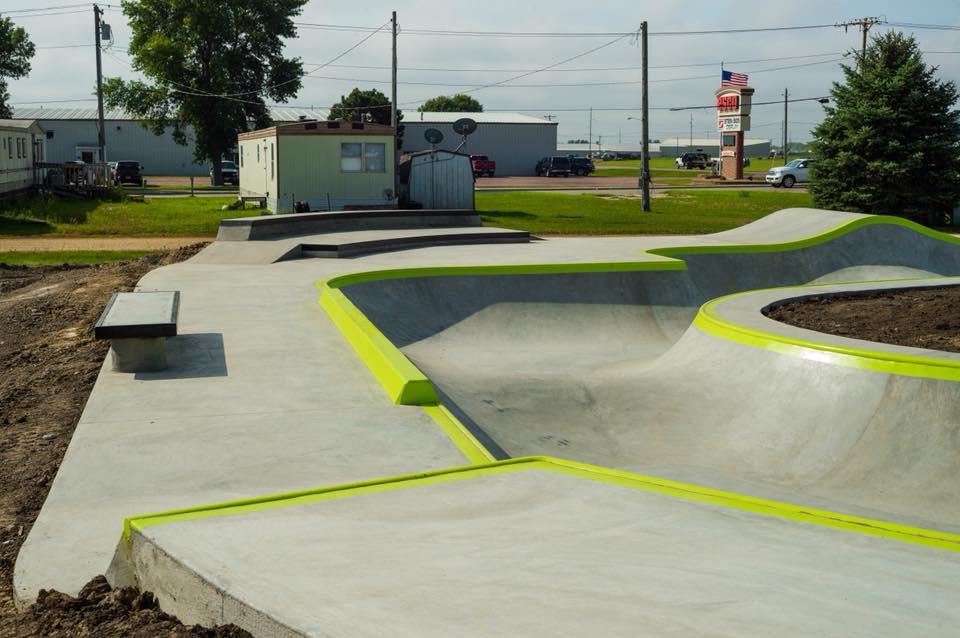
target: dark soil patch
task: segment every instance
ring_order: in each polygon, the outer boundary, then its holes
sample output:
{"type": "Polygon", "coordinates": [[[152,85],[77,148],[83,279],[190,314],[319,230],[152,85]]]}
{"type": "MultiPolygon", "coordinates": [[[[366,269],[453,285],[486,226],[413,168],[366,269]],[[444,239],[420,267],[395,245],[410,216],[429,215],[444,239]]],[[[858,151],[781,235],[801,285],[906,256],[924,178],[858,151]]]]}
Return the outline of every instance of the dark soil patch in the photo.
{"type": "Polygon", "coordinates": [[[955,352],[960,352],[960,286],[887,291],[862,295],[819,296],[775,306],[766,313],[770,318],[795,326],[835,335],[896,345],[955,352]]]}
{"type": "MultiPolygon", "coordinates": [[[[139,259],[97,266],[32,268],[0,266],[0,447],[0,637],[55,636],[241,635],[170,633],[174,625],[157,625],[157,631],[141,632],[141,624],[155,622],[147,616],[161,613],[142,602],[140,610],[125,604],[130,593],[115,594],[108,602],[70,599],[63,594],[47,592],[44,601],[24,614],[17,614],[13,601],[12,578],[15,559],[40,510],[109,347],[105,342],[94,340],[93,326],[112,292],[131,290],[143,275],[159,266],[179,262],[198,252],[203,243],[168,252],[149,255],[139,259]]],[[[163,622],[175,622],[166,616],[163,622]]]]}

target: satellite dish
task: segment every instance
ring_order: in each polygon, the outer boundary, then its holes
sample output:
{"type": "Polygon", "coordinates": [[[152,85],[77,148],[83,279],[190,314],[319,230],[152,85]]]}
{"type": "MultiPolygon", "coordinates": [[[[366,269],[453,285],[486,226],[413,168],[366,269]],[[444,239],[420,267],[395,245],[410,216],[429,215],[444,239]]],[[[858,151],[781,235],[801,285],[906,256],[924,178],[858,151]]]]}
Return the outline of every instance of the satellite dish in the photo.
{"type": "Polygon", "coordinates": [[[462,118],[455,121],[452,126],[453,130],[457,133],[465,137],[476,131],[477,127],[477,122],[469,118],[462,118]]]}
{"type": "Polygon", "coordinates": [[[427,141],[431,144],[435,145],[441,143],[443,139],[443,134],[439,129],[429,128],[424,132],[424,136],[427,141]]]}

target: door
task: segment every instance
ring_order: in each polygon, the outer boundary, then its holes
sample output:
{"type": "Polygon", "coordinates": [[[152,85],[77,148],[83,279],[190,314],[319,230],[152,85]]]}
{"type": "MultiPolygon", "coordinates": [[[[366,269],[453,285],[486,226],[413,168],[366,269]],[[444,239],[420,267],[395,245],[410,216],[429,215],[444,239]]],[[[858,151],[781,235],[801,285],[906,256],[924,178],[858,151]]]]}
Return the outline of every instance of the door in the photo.
{"type": "Polygon", "coordinates": [[[93,163],[94,159],[94,153],[91,151],[81,151],[81,160],[85,163],[93,163]]]}

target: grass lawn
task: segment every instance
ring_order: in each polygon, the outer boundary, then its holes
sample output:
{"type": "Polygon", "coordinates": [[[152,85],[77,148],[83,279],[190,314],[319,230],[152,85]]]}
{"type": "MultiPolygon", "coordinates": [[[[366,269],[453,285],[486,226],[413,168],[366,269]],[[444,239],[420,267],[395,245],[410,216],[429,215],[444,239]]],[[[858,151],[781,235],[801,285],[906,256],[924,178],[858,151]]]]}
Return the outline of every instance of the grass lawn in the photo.
{"type": "MultiPolygon", "coordinates": [[[[209,183],[209,180],[205,180],[202,183],[197,180],[194,186],[194,191],[237,191],[239,187],[235,185],[228,185],[214,186],[209,183]]],[[[189,191],[190,187],[189,184],[183,185],[174,185],[170,184],[160,185],[151,184],[148,179],[148,183],[146,190],[153,190],[162,191],[166,190],[189,191]]]]}
{"type": "Polygon", "coordinates": [[[667,191],[666,196],[651,199],[651,213],[642,213],[639,197],[580,195],[544,192],[476,193],[476,204],[484,223],[545,234],[693,234],[717,232],[743,225],[783,208],[810,206],[810,196],[806,192],[720,190],[716,191],[667,191]]]}
{"type": "Polygon", "coordinates": [[[29,266],[59,265],[66,264],[77,265],[98,264],[137,258],[156,251],[13,251],[0,251],[0,263],[8,265],[29,266]]]}
{"type": "Polygon", "coordinates": [[[215,236],[221,219],[227,218],[259,215],[262,211],[256,208],[241,210],[221,210],[222,206],[235,200],[231,197],[177,198],[147,198],[145,202],[81,200],[51,197],[33,197],[17,200],[0,205],[0,235],[104,235],[127,236],[215,236]]]}

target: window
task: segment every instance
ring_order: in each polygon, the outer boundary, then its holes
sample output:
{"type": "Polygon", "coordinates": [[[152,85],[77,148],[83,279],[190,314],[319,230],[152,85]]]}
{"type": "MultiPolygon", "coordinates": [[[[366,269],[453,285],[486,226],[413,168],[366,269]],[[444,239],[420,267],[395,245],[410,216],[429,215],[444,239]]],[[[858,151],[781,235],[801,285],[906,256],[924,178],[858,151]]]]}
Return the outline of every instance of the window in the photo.
{"type": "Polygon", "coordinates": [[[17,159],[22,158],[23,154],[22,145],[23,147],[23,142],[22,138],[16,138],[17,159]]]}
{"type": "Polygon", "coordinates": [[[243,163],[245,147],[242,144],[240,147],[240,157],[239,159],[240,163],[240,167],[243,167],[243,163]]]}
{"type": "Polygon", "coordinates": [[[358,143],[341,143],[341,172],[361,172],[363,169],[362,163],[363,159],[362,154],[362,144],[358,143]]]}
{"type": "Polygon", "coordinates": [[[8,137],[6,138],[8,154],[8,158],[11,159],[13,158],[13,142],[12,137],[8,137]]]}
{"type": "Polygon", "coordinates": [[[367,172],[386,172],[385,144],[381,143],[364,144],[364,170],[367,172]]]}
{"type": "Polygon", "coordinates": [[[54,130],[50,130],[46,131],[46,139],[50,140],[54,138],[54,130]]]}
{"type": "Polygon", "coordinates": [[[256,161],[259,166],[260,160],[260,151],[259,142],[256,147],[257,150],[256,155],[256,161]]]}
{"type": "Polygon", "coordinates": [[[274,164],[275,160],[274,149],[274,143],[270,143],[270,179],[273,180],[274,178],[274,164]]]}

